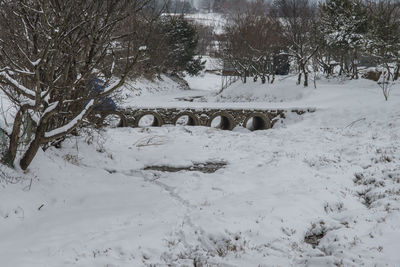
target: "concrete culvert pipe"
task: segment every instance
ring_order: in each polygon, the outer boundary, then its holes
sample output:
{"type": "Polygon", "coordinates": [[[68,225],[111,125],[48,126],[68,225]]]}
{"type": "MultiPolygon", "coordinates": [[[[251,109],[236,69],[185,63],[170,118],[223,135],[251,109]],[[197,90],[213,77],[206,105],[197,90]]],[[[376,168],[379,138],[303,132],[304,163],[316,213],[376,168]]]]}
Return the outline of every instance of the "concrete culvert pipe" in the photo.
{"type": "Polygon", "coordinates": [[[259,130],[265,130],[271,128],[271,123],[269,118],[265,115],[261,113],[254,113],[249,116],[246,119],[243,125],[246,128],[252,131],[259,130]]]}
{"type": "Polygon", "coordinates": [[[231,130],[236,126],[235,123],[233,116],[226,112],[218,112],[214,114],[213,114],[209,120],[208,122],[208,126],[218,128],[224,130],[231,130]]]}
{"type": "Polygon", "coordinates": [[[161,117],[161,116],[154,112],[145,112],[147,113],[142,113],[141,115],[137,117],[135,124],[136,127],[158,127],[163,125],[163,121],[161,117]]]}
{"type": "Polygon", "coordinates": [[[188,112],[184,112],[177,115],[174,120],[174,125],[181,125],[194,126],[198,126],[199,124],[199,120],[197,116],[188,112]]]}
{"type": "Polygon", "coordinates": [[[127,121],[125,116],[122,112],[116,111],[106,111],[102,113],[102,125],[108,126],[111,127],[126,127],[127,125],[127,121]]]}

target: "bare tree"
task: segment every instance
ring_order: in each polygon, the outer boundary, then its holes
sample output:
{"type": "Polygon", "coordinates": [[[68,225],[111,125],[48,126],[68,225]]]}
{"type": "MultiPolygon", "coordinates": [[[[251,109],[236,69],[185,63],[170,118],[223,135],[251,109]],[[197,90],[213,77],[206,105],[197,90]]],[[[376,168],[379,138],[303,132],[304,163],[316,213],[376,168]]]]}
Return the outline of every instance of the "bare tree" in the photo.
{"type": "Polygon", "coordinates": [[[206,55],[211,54],[209,53],[213,51],[213,42],[216,38],[214,32],[214,27],[210,26],[203,25],[199,23],[195,23],[194,25],[199,36],[198,41],[197,50],[197,54],[202,55],[206,55]]]}
{"type": "Polygon", "coordinates": [[[252,75],[255,82],[259,76],[264,84],[267,80],[272,82],[276,69],[275,63],[279,62],[276,59],[279,53],[286,49],[286,45],[284,41],[282,26],[278,18],[269,12],[270,10],[268,5],[262,1],[253,3],[249,3],[246,12],[242,12],[231,18],[225,29],[225,34],[224,38],[221,42],[220,57],[231,66],[235,68],[235,70],[242,78],[246,83],[246,77],[252,75]],[[270,80],[270,75],[273,78],[270,80]]]}
{"type": "MultiPolygon", "coordinates": [[[[124,21],[124,23],[120,23],[115,31],[115,34],[122,37],[119,42],[120,49],[118,50],[120,54],[119,58],[123,59],[127,49],[133,47],[136,51],[142,46],[142,56],[135,66],[134,70],[131,71],[130,76],[134,78],[142,75],[150,79],[154,76],[164,72],[164,67],[169,51],[167,36],[163,30],[162,23],[163,17],[163,13],[168,10],[170,2],[168,1],[152,0],[146,2],[144,10],[138,14],[128,16],[124,21]]],[[[124,64],[120,64],[113,70],[117,73],[122,73],[124,69],[124,64]]],[[[117,53],[114,49],[114,54],[117,53]]]]}
{"type": "Polygon", "coordinates": [[[19,165],[24,170],[30,165],[40,146],[70,133],[82,123],[96,105],[106,96],[110,94],[123,84],[136,65],[145,47],[144,44],[129,42],[125,47],[121,47],[121,39],[130,35],[134,39],[135,32],[127,32],[117,36],[114,30],[130,16],[138,16],[149,0],[109,0],[105,1],[87,0],[66,1],[54,0],[18,0],[14,1],[0,0],[0,88],[17,108],[12,128],[9,134],[9,146],[2,160],[10,165],[14,165],[18,149],[23,149],[19,165]],[[25,148],[19,146],[23,125],[29,118],[35,125],[32,138],[25,148]],[[100,91],[96,92],[90,89],[94,78],[101,78],[104,82],[100,91]],[[114,76],[114,70],[118,67],[120,71],[118,77],[114,76]]]}
{"type": "Polygon", "coordinates": [[[304,86],[308,86],[308,72],[309,74],[308,65],[309,61],[318,50],[313,34],[315,27],[317,12],[316,6],[308,0],[277,0],[275,2],[276,10],[283,23],[285,37],[289,45],[289,52],[295,59],[297,63],[299,72],[298,77],[298,84],[300,84],[302,79],[302,74],[304,77],[304,86]]]}
{"type": "Polygon", "coordinates": [[[382,90],[385,100],[388,100],[391,88],[395,83],[399,76],[400,66],[400,4],[398,1],[386,0],[381,0],[377,1],[367,1],[365,4],[367,10],[369,23],[367,35],[368,40],[365,53],[374,60],[380,70],[381,74],[378,83],[382,90]]]}

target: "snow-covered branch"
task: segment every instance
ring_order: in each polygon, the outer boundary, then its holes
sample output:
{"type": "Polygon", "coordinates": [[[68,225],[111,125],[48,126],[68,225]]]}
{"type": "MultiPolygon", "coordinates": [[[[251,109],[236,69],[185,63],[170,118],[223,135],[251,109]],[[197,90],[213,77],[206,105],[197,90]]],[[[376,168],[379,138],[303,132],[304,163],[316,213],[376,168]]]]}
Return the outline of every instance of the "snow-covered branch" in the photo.
{"type": "Polygon", "coordinates": [[[4,82],[5,80],[5,83],[11,86],[15,89],[21,94],[31,99],[35,99],[35,92],[27,88],[9,75],[8,74],[6,71],[2,71],[1,73],[0,71],[0,80],[2,77],[4,82]]]}
{"type": "Polygon", "coordinates": [[[76,116],[68,123],[58,128],[57,128],[45,133],[44,137],[45,137],[47,141],[50,141],[58,138],[65,135],[75,129],[75,128],[85,117],[90,112],[94,105],[95,101],[93,99],[89,101],[89,102],[81,112],[76,116]]]}

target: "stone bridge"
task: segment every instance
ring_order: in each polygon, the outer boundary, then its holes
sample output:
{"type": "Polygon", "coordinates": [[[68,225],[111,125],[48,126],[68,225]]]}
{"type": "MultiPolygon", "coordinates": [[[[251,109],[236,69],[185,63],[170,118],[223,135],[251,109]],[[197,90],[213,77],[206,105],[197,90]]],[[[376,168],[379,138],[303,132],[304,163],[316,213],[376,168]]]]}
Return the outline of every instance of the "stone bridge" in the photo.
{"type": "Polygon", "coordinates": [[[146,126],[160,126],[168,124],[172,125],[181,124],[182,118],[186,118],[183,124],[193,126],[210,126],[217,127],[224,130],[231,130],[237,126],[242,126],[252,130],[262,130],[271,128],[277,122],[279,118],[285,118],[287,113],[295,113],[300,115],[309,112],[315,112],[314,108],[273,109],[257,109],[235,108],[219,109],[221,108],[135,108],[126,109],[118,111],[122,114],[119,126],[139,127],[141,119],[148,115],[152,115],[152,122],[146,126]]]}

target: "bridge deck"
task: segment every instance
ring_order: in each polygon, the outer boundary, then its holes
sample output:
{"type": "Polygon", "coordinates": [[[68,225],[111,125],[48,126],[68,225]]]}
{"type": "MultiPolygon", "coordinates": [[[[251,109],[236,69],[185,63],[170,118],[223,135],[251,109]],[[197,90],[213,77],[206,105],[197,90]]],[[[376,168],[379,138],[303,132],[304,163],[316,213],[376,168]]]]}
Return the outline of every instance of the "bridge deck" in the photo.
{"type": "Polygon", "coordinates": [[[226,110],[287,110],[285,111],[294,110],[315,110],[316,108],[312,106],[306,106],[302,105],[300,106],[292,105],[289,103],[276,103],[254,102],[228,102],[230,103],[222,102],[166,102],[157,104],[151,103],[148,104],[144,103],[139,103],[131,105],[126,108],[131,109],[179,109],[184,110],[188,109],[195,110],[209,110],[213,109],[226,110]]]}

